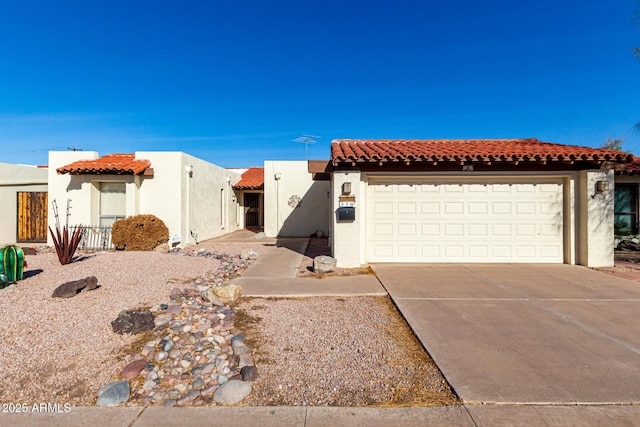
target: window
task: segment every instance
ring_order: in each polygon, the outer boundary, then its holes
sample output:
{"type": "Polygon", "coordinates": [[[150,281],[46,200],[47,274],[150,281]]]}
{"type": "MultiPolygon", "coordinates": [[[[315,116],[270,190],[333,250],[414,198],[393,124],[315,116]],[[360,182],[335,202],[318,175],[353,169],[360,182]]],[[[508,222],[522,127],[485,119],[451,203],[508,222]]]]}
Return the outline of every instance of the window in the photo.
{"type": "Polygon", "coordinates": [[[111,226],[118,219],[124,218],[126,215],[126,184],[123,182],[100,182],[100,226],[111,226]]]}
{"type": "Polygon", "coordinates": [[[638,234],[638,184],[615,184],[614,214],[614,230],[616,235],[634,234],[638,234]]]}

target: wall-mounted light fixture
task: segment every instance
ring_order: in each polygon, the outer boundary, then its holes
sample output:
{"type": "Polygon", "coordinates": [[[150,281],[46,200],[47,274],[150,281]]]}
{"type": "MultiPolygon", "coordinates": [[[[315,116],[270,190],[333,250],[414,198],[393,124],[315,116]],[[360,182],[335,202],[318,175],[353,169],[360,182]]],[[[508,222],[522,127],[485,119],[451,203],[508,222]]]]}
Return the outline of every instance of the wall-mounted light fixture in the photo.
{"type": "Polygon", "coordinates": [[[595,188],[595,193],[590,197],[595,198],[596,195],[606,193],[609,189],[609,182],[607,181],[596,181],[595,188]]]}
{"type": "Polygon", "coordinates": [[[276,180],[280,180],[282,175],[281,173],[275,173],[274,175],[274,179],[276,180]]]}
{"type": "Polygon", "coordinates": [[[344,182],[342,185],[342,195],[350,195],[351,193],[351,182],[344,182]]]}
{"type": "Polygon", "coordinates": [[[601,194],[609,190],[609,185],[608,181],[597,181],[596,184],[595,189],[595,193],[597,194],[601,194]]]}

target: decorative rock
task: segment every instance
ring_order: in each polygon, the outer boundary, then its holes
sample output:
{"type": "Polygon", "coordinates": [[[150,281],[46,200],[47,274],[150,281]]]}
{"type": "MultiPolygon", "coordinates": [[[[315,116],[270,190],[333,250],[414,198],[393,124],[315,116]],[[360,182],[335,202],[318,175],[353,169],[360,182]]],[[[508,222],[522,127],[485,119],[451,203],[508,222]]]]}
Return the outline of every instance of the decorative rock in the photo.
{"type": "Polygon", "coordinates": [[[241,370],[240,372],[242,376],[242,380],[245,381],[252,381],[256,380],[258,376],[258,372],[256,368],[253,366],[244,366],[241,370]]]}
{"type": "Polygon", "coordinates": [[[155,326],[153,314],[147,309],[137,309],[133,310],[125,310],[121,312],[115,320],[110,323],[114,332],[120,334],[138,334],[142,332],[153,330],[155,326]]]}
{"type": "Polygon", "coordinates": [[[214,394],[213,398],[216,403],[230,405],[240,402],[248,396],[252,391],[252,387],[246,382],[242,381],[232,380],[221,385],[214,394]]]}
{"type": "Polygon", "coordinates": [[[262,239],[266,237],[266,233],[262,232],[257,233],[254,237],[257,241],[258,240],[262,239]]]}
{"type": "Polygon", "coordinates": [[[145,390],[150,390],[154,388],[156,384],[155,381],[151,380],[148,380],[143,384],[142,388],[145,390]]]}
{"type": "Polygon", "coordinates": [[[96,404],[99,406],[115,406],[123,404],[127,402],[130,396],[130,386],[129,381],[124,380],[120,381],[116,381],[108,384],[101,389],[98,394],[98,398],[96,404]]]}
{"type": "Polygon", "coordinates": [[[314,272],[327,273],[334,272],[336,267],[337,261],[335,258],[328,256],[323,255],[314,258],[313,267],[314,272]]]}
{"type": "Polygon", "coordinates": [[[231,339],[232,345],[235,344],[236,341],[244,341],[246,337],[244,333],[237,333],[239,334],[235,334],[231,339]]]}
{"type": "Polygon", "coordinates": [[[207,291],[204,297],[209,301],[219,300],[225,303],[230,303],[235,301],[242,296],[242,290],[240,286],[231,283],[226,285],[212,288],[207,291]]]}
{"type": "Polygon", "coordinates": [[[250,354],[242,354],[238,356],[238,366],[241,368],[248,366],[253,365],[253,360],[250,354]]]}
{"type": "Polygon", "coordinates": [[[251,259],[255,259],[259,256],[257,252],[253,249],[244,249],[241,253],[240,258],[243,260],[251,259]]]}
{"type": "Polygon", "coordinates": [[[240,355],[245,354],[250,352],[250,348],[244,345],[238,345],[240,346],[235,346],[233,347],[235,356],[236,355],[240,355]]]}
{"type": "Polygon", "coordinates": [[[166,325],[170,322],[170,318],[168,318],[165,316],[159,316],[155,318],[154,322],[156,326],[157,327],[161,327],[166,325]]]}
{"type": "Polygon", "coordinates": [[[165,351],[160,351],[162,352],[157,353],[154,359],[159,362],[161,362],[167,359],[168,355],[169,354],[165,351]]]}
{"type": "Polygon", "coordinates": [[[145,366],[147,362],[143,359],[137,360],[132,362],[127,365],[121,373],[121,378],[126,380],[131,379],[137,377],[145,366]]]}
{"type": "Polygon", "coordinates": [[[80,280],[72,281],[64,283],[56,288],[53,293],[51,297],[58,298],[70,298],[75,296],[79,293],[85,291],[98,289],[97,279],[94,275],[80,280]]]}
{"type": "Polygon", "coordinates": [[[198,377],[193,381],[192,385],[193,389],[194,389],[198,390],[203,388],[204,384],[204,381],[202,377],[198,377]]]}

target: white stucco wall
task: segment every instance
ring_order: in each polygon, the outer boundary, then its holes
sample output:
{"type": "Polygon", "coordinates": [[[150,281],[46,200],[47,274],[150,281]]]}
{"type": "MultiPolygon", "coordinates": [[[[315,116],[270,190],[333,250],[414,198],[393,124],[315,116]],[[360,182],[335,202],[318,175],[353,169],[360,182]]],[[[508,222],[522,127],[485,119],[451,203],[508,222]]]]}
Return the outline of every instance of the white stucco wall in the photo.
{"type": "MultiPolygon", "coordinates": [[[[55,199],[58,207],[60,225],[64,226],[66,222],[66,213],[67,199],[70,199],[71,206],[69,220],[69,225],[84,224],[92,224],[91,211],[93,186],[88,177],[68,174],[57,174],[56,169],[79,160],[90,160],[98,157],[98,152],[82,151],[70,151],[58,152],[50,151],[48,158],[48,182],[49,200],[48,225],[55,229],[56,220],[52,206],[55,199]]],[[[49,234],[47,245],[54,245],[49,234]]]]}
{"type": "Polygon", "coordinates": [[[265,181],[264,186],[264,229],[267,236],[274,237],[278,236],[287,237],[307,237],[319,230],[328,233],[331,226],[331,203],[328,195],[330,191],[330,181],[313,181],[312,176],[308,171],[307,161],[265,161],[264,168],[265,181]],[[294,196],[299,197],[301,201],[299,207],[292,207],[289,203],[294,196]],[[279,179],[274,178],[278,175],[279,179]]]}
{"type": "Polygon", "coordinates": [[[366,177],[356,170],[341,171],[337,170],[333,172],[332,182],[331,199],[333,206],[331,212],[332,229],[331,236],[331,244],[333,256],[337,259],[337,266],[343,268],[353,268],[358,267],[366,263],[366,235],[365,231],[366,217],[365,207],[366,203],[366,177]],[[355,222],[338,222],[336,212],[339,205],[339,198],[342,193],[342,186],[344,182],[351,182],[351,194],[355,196],[355,222]]]}
{"type": "Polygon", "coordinates": [[[183,225],[183,236],[188,236],[190,244],[196,242],[191,234],[192,230],[197,236],[197,240],[201,241],[232,232],[240,228],[236,216],[238,202],[231,186],[240,180],[241,175],[187,154],[183,154],[182,160],[183,172],[187,168],[193,171],[190,176],[184,172],[186,186],[183,191],[183,200],[187,202],[187,221],[183,225]]]}
{"type": "Polygon", "coordinates": [[[590,170],[579,172],[579,193],[578,246],[579,258],[578,263],[591,267],[606,267],[614,265],[614,172],[610,170],[590,170]],[[596,181],[608,181],[609,190],[601,194],[595,194],[596,181]]]}
{"type": "Polygon", "coordinates": [[[0,163],[0,205],[3,211],[0,223],[0,245],[16,243],[17,231],[17,192],[47,192],[48,172],[46,168],[39,168],[35,166],[19,165],[4,163],[0,163]]]}

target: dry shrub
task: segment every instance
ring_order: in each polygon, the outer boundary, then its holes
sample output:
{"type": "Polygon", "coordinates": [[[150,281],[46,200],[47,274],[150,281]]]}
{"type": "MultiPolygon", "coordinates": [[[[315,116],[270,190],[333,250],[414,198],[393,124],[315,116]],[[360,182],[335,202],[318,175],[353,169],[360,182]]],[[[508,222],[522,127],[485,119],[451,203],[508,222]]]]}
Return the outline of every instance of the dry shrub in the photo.
{"type": "Polygon", "coordinates": [[[141,214],[118,220],[113,224],[112,231],[112,242],[117,249],[129,251],[151,251],[159,245],[167,242],[169,237],[168,229],[162,220],[153,215],[147,214],[141,214]]]}

